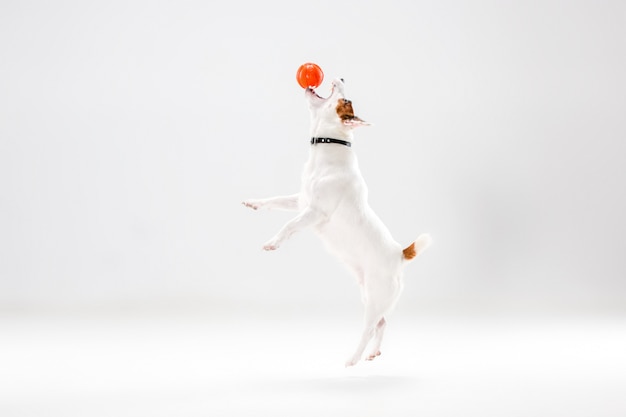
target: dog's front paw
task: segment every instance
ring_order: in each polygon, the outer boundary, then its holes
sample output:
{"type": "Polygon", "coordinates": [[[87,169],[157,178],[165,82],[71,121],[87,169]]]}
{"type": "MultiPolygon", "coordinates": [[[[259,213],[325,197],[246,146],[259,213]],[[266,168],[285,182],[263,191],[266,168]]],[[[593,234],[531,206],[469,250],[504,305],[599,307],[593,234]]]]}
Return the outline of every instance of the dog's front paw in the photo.
{"type": "Polygon", "coordinates": [[[260,205],[256,202],[252,200],[247,200],[249,201],[243,201],[242,204],[247,207],[251,208],[255,210],[258,210],[259,206],[260,205]]]}
{"type": "Polygon", "coordinates": [[[278,243],[275,239],[272,239],[264,244],[263,246],[263,250],[268,251],[273,251],[279,248],[279,244],[278,243]]]}

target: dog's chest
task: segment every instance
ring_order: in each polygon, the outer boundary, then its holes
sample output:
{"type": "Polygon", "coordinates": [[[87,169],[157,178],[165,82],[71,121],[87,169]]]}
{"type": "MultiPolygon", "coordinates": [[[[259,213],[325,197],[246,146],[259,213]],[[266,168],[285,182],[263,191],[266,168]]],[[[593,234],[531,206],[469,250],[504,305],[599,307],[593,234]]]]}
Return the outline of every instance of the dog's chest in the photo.
{"type": "Polygon", "coordinates": [[[330,205],[348,196],[352,197],[351,200],[358,199],[365,197],[366,187],[358,167],[358,163],[355,154],[351,149],[333,145],[319,145],[312,149],[308,160],[303,169],[301,181],[301,205],[306,206],[312,202],[324,205],[330,205]]]}

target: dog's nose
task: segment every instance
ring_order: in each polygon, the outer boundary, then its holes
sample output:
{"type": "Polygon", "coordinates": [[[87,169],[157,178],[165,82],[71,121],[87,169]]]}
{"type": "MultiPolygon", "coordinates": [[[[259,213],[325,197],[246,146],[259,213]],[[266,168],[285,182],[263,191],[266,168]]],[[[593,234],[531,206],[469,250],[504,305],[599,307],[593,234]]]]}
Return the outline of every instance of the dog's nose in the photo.
{"type": "Polygon", "coordinates": [[[345,82],[343,78],[340,78],[340,80],[342,83],[346,83],[345,82]]]}

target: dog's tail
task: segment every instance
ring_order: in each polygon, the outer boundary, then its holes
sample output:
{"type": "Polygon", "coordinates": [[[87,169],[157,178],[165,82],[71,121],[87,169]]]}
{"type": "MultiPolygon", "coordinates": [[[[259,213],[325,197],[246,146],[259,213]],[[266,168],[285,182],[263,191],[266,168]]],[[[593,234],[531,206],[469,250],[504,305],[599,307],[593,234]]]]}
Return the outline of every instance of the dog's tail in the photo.
{"type": "Polygon", "coordinates": [[[403,250],[403,258],[405,261],[409,261],[413,259],[420,254],[431,244],[432,240],[429,234],[421,234],[416,240],[403,250]]]}

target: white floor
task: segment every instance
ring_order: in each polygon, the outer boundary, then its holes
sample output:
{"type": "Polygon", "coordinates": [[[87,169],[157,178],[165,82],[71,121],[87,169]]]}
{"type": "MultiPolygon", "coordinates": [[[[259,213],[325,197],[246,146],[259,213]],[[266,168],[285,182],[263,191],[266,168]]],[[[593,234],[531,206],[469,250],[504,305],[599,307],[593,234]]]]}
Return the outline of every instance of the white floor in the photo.
{"type": "Polygon", "coordinates": [[[342,366],[357,341],[360,322],[344,317],[339,320],[241,316],[237,319],[190,313],[142,315],[132,314],[102,315],[0,315],[0,417],[58,416],[96,417],[101,416],[402,416],[612,416],[626,416],[626,321],[625,317],[513,318],[396,316],[390,323],[381,358],[346,369],[342,366]]]}

